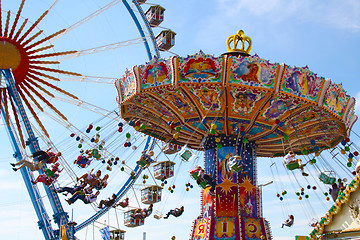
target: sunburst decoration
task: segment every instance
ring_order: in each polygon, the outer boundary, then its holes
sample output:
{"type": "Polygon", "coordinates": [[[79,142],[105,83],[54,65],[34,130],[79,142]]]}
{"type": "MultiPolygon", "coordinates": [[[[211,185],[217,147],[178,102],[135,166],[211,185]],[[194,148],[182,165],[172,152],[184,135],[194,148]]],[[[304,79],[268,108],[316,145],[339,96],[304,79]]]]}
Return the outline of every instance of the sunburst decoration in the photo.
{"type": "MultiPolygon", "coordinates": [[[[21,2],[12,24],[10,23],[11,19],[11,11],[7,12],[5,21],[3,26],[3,19],[1,5],[1,0],[0,1],[0,69],[11,69],[13,74],[16,86],[20,96],[26,106],[46,136],[49,136],[45,128],[38,117],[33,106],[41,111],[44,111],[39,101],[49,107],[59,116],[66,121],[68,119],[43,96],[54,97],[51,91],[55,91],[63,94],[73,99],[79,99],[75,96],[49,82],[49,80],[56,81],[60,81],[60,79],[50,74],[61,74],[77,76],[81,76],[81,74],[43,66],[59,64],[55,57],[76,53],[78,51],[69,51],[46,53],[43,52],[54,47],[48,42],[66,31],[65,28],[41,39],[38,37],[44,32],[41,30],[33,34],[34,30],[50,11],[46,11],[32,24],[28,23],[28,19],[24,19],[19,28],[19,20],[25,1],[23,0],[21,2]]],[[[9,94],[2,88],[1,93],[4,103],[6,115],[9,115],[8,105],[10,104],[13,110],[14,110],[14,104],[13,100],[9,98],[9,94]]],[[[12,111],[14,114],[20,137],[22,137],[19,121],[16,111],[12,111]]]]}
{"type": "Polygon", "coordinates": [[[230,191],[233,186],[237,186],[237,184],[233,183],[230,178],[226,175],[222,180],[222,183],[217,186],[220,186],[221,187],[221,191],[225,192],[226,194],[230,191]]]}
{"type": "Polygon", "coordinates": [[[245,193],[246,191],[249,195],[252,191],[256,190],[256,186],[252,185],[251,182],[250,178],[247,176],[246,176],[241,184],[239,184],[239,187],[241,187],[245,189],[245,193]]]}

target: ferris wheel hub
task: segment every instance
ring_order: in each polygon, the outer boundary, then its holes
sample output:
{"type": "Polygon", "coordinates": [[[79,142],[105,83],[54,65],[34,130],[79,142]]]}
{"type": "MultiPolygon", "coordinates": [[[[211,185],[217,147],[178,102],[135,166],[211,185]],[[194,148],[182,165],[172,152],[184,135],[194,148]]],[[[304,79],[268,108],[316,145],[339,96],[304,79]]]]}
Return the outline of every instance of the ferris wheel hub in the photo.
{"type": "Polygon", "coordinates": [[[17,47],[13,44],[7,41],[2,39],[0,43],[0,69],[16,69],[19,65],[21,61],[21,54],[17,47]]]}

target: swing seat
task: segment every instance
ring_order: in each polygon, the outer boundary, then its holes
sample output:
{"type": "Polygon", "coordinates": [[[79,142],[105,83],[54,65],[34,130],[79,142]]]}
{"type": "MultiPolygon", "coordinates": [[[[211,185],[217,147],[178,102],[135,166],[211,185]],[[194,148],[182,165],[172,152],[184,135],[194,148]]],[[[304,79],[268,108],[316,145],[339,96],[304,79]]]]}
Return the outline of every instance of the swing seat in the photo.
{"type": "Polygon", "coordinates": [[[191,173],[190,174],[193,179],[196,180],[200,178],[197,170],[193,170],[189,172],[191,173]]]}
{"type": "Polygon", "coordinates": [[[163,153],[166,154],[173,154],[180,151],[181,150],[181,146],[174,144],[167,143],[165,147],[163,149],[163,153]]]}
{"type": "Polygon", "coordinates": [[[190,172],[191,177],[195,180],[196,180],[198,184],[201,188],[205,189],[207,185],[207,181],[199,176],[199,174],[198,170],[194,170],[190,172]]]}
{"type": "Polygon", "coordinates": [[[154,161],[149,155],[145,154],[143,154],[140,158],[138,162],[137,163],[143,168],[149,163],[155,162],[154,161]]]}
{"type": "Polygon", "coordinates": [[[190,152],[192,151],[186,150],[184,152],[180,154],[180,157],[182,161],[188,162],[192,156],[193,154],[190,152]]]}
{"type": "Polygon", "coordinates": [[[139,161],[138,163],[143,169],[147,164],[148,162],[145,160],[143,159],[139,161]]]}
{"type": "Polygon", "coordinates": [[[199,172],[199,171],[195,169],[195,170],[190,171],[190,174],[193,179],[196,180],[200,179],[199,172]]]}
{"type": "Polygon", "coordinates": [[[158,220],[162,218],[163,216],[163,214],[161,212],[157,211],[156,212],[154,215],[154,218],[158,220]]]}
{"type": "Polygon", "coordinates": [[[154,218],[158,220],[162,218],[162,214],[160,215],[156,215],[155,213],[154,218]]]}
{"type": "Polygon", "coordinates": [[[290,170],[298,169],[300,166],[298,162],[292,162],[287,164],[286,163],[286,167],[290,170]]]}
{"type": "Polygon", "coordinates": [[[234,171],[238,173],[242,170],[243,166],[242,164],[236,163],[230,166],[230,168],[234,171]]]}
{"type": "Polygon", "coordinates": [[[205,189],[207,186],[207,181],[204,179],[203,179],[197,184],[203,189],[205,189]]]}
{"type": "Polygon", "coordinates": [[[336,178],[335,177],[331,177],[329,174],[329,176],[327,175],[323,172],[322,172],[319,177],[320,181],[321,181],[325,184],[327,184],[331,185],[335,183],[336,182],[336,178]]]}
{"type": "Polygon", "coordinates": [[[97,149],[93,149],[92,152],[93,157],[98,160],[100,159],[101,155],[97,149]]]}
{"type": "Polygon", "coordinates": [[[228,169],[226,170],[230,170],[230,169],[238,173],[243,169],[243,164],[241,162],[241,157],[239,156],[233,156],[228,159],[227,166],[228,169]]]}

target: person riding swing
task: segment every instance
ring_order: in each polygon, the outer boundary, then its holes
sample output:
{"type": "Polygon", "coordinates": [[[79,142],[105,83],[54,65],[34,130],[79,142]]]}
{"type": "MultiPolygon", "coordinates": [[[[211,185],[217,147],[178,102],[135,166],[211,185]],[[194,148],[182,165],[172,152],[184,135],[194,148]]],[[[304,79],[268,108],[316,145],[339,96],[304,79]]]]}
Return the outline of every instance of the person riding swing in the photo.
{"type": "Polygon", "coordinates": [[[302,164],[301,159],[295,159],[295,156],[293,151],[289,151],[287,155],[285,155],[284,160],[284,162],[286,166],[289,170],[293,170],[299,168],[301,171],[303,176],[308,176],[308,174],[304,172],[304,169],[303,169],[306,164],[302,164]]]}

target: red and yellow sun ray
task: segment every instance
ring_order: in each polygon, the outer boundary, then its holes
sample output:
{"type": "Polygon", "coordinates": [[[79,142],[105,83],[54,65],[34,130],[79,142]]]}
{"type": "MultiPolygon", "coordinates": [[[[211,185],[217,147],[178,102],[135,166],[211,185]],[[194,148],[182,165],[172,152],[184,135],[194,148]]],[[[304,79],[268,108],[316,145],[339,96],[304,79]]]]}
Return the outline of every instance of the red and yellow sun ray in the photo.
{"type": "Polygon", "coordinates": [[[10,11],[8,11],[7,14],[6,22],[5,25],[4,36],[7,37],[9,25],[10,17],[10,11]]]}
{"type": "Polygon", "coordinates": [[[33,30],[43,19],[46,16],[48,12],[49,11],[45,11],[30,27],[23,35],[18,41],[20,44],[33,30]]]}
{"type": "Polygon", "coordinates": [[[43,33],[43,30],[38,31],[36,34],[35,34],[32,36],[21,45],[24,46],[25,46],[32,41],[41,34],[43,33]]]}
{"type": "Polygon", "coordinates": [[[41,112],[45,111],[44,110],[38,102],[27,89],[27,88],[21,85],[19,85],[19,91],[23,90],[32,101],[41,112]]]}
{"type": "Polygon", "coordinates": [[[27,23],[28,19],[26,18],[20,27],[13,39],[16,41],[17,39],[20,35],[22,31],[27,23]]]}
{"type": "Polygon", "coordinates": [[[81,74],[76,73],[68,71],[61,70],[50,68],[33,65],[30,65],[31,68],[37,69],[39,70],[51,72],[64,74],[68,75],[81,76],[81,74]]]}
{"type": "Polygon", "coordinates": [[[34,81],[28,78],[26,79],[28,84],[29,83],[30,83],[42,91],[50,97],[53,98],[55,97],[55,95],[51,93],[47,90],[38,84],[34,81]]]}
{"type": "Polygon", "coordinates": [[[19,93],[25,104],[29,110],[40,127],[42,131],[45,135],[45,136],[49,137],[49,135],[47,131],[38,117],[31,105],[19,87],[18,89],[19,93]]]}
{"type": "Polygon", "coordinates": [[[78,99],[79,98],[74,95],[60,88],[56,87],[56,86],[45,81],[35,76],[29,74],[29,78],[30,76],[31,78],[40,82],[45,85],[46,85],[51,88],[52,88],[57,91],[62,93],[74,99],[78,99]]]}
{"type": "Polygon", "coordinates": [[[2,37],[2,13],[1,0],[0,1],[0,34],[2,37]]]}
{"type": "Polygon", "coordinates": [[[21,13],[25,2],[25,0],[22,0],[18,10],[13,24],[9,35],[9,38],[12,38],[14,32],[16,27],[21,13]]]}
{"type": "Polygon", "coordinates": [[[37,55],[29,56],[29,59],[43,58],[52,57],[63,55],[72,54],[78,52],[76,51],[67,51],[63,52],[60,52],[48,54],[37,55]]]}
{"type": "MultiPolygon", "coordinates": [[[[2,7],[0,2],[0,69],[11,69],[20,97],[39,126],[46,136],[49,136],[47,131],[37,115],[34,109],[38,109],[43,112],[45,104],[62,119],[67,120],[66,116],[59,111],[49,100],[56,97],[54,93],[60,93],[77,100],[76,96],[50,83],[49,80],[54,81],[60,81],[59,77],[52,76],[53,74],[77,76],[82,76],[81,74],[56,68],[50,66],[61,63],[56,58],[60,56],[76,53],[78,51],[44,52],[53,49],[54,45],[48,43],[49,41],[63,34],[67,29],[63,29],[42,38],[39,38],[43,33],[42,29],[33,34],[35,28],[39,26],[39,23],[43,21],[49,10],[47,10],[38,17],[34,23],[30,24],[27,18],[20,24],[20,17],[24,7],[26,0],[22,0],[16,13],[14,20],[11,25],[11,13],[9,10],[6,15],[6,21],[2,22],[2,7]]],[[[0,93],[2,94],[4,103],[4,109],[8,126],[9,122],[9,99],[13,110],[13,114],[18,128],[20,137],[23,142],[23,135],[21,131],[19,117],[16,113],[14,103],[5,89],[1,89],[0,93]]]]}
{"type": "Polygon", "coordinates": [[[23,82],[22,84],[23,84],[32,92],[39,98],[48,106],[62,118],[67,121],[67,118],[56,108],[46,99],[35,89],[27,82],[23,82]]]}
{"type": "Polygon", "coordinates": [[[29,51],[27,52],[29,56],[35,53],[36,53],[47,50],[55,46],[53,45],[50,45],[36,49],[32,51],[29,51]]]}
{"type": "Polygon", "coordinates": [[[6,88],[2,88],[2,95],[4,102],[4,108],[6,120],[6,125],[9,126],[9,113],[7,101],[8,101],[7,96],[6,88]]]}
{"type": "Polygon", "coordinates": [[[27,41],[22,44],[22,45],[26,51],[27,50],[33,48],[36,46],[37,46],[51,39],[64,32],[65,31],[67,30],[65,29],[63,29],[49,36],[42,39],[37,42],[33,43],[33,44],[26,47],[27,44],[24,44],[26,43],[30,43],[28,42],[27,41]]]}
{"type": "Polygon", "coordinates": [[[32,76],[36,75],[44,77],[48,79],[50,79],[56,81],[60,81],[60,79],[46,74],[42,73],[41,72],[30,69],[29,70],[28,76],[32,76]],[[32,75],[33,74],[35,75],[32,75]]]}
{"type": "Polygon", "coordinates": [[[18,132],[21,143],[23,147],[24,148],[25,148],[25,144],[21,128],[19,119],[17,113],[14,103],[11,99],[10,97],[9,101],[10,100],[11,105],[15,120],[16,125],[18,129],[18,132]]]}
{"type": "Polygon", "coordinates": [[[34,64],[58,64],[61,62],[59,61],[29,61],[29,63],[34,64]]]}

